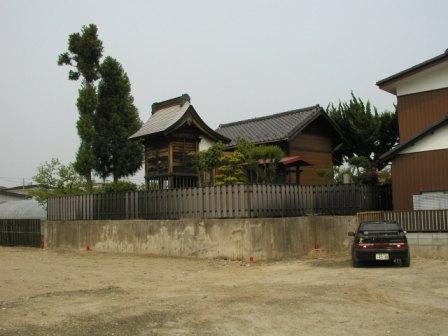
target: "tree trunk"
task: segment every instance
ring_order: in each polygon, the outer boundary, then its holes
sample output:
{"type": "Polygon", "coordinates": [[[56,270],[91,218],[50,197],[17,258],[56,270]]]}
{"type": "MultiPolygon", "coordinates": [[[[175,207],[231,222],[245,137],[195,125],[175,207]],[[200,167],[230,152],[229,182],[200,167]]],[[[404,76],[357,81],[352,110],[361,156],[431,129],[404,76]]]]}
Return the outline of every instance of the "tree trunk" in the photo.
{"type": "Polygon", "coordinates": [[[85,175],[86,180],[86,184],[87,192],[92,192],[93,186],[92,175],[90,171],[89,173],[85,175]]]}

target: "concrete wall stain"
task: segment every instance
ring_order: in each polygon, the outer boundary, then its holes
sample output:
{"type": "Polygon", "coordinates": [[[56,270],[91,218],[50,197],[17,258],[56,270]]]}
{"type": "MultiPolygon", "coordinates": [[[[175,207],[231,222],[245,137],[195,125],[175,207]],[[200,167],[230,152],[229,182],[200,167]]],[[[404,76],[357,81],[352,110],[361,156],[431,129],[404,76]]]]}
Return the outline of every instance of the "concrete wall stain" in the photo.
{"type": "MultiPolygon", "coordinates": [[[[349,254],[351,246],[352,238],[347,236],[347,231],[355,231],[358,219],[354,216],[304,216],[292,218],[215,219],[149,220],[106,220],[84,221],[46,221],[43,225],[45,244],[49,249],[72,249],[85,250],[87,245],[95,251],[133,253],[143,253],[161,256],[210,258],[223,258],[237,260],[248,260],[251,256],[258,260],[274,260],[306,256],[317,244],[323,250],[333,254],[349,254]]],[[[448,243],[437,246],[427,245],[420,248],[418,243],[426,240],[412,240],[412,253],[417,256],[420,250],[427,256],[433,249],[435,253],[447,252],[448,243]]],[[[442,239],[438,236],[430,242],[438,242],[442,239]]],[[[448,238],[443,236],[444,241],[448,242],[448,238]]]]}

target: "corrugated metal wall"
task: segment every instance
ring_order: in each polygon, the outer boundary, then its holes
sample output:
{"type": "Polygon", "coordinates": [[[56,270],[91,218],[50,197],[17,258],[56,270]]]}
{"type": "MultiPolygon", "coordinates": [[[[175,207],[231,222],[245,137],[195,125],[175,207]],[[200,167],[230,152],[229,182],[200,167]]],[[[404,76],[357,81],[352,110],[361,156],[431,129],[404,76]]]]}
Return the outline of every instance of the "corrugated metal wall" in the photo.
{"type": "Polygon", "coordinates": [[[438,150],[398,155],[394,160],[392,166],[393,198],[394,210],[413,210],[413,195],[417,195],[422,192],[439,191],[448,191],[448,149],[438,150]]]}
{"type": "Polygon", "coordinates": [[[448,112],[448,88],[435,90],[407,95],[397,97],[398,106],[399,114],[398,112],[399,121],[400,143],[402,143],[414,136],[446,116],[448,112]]]}

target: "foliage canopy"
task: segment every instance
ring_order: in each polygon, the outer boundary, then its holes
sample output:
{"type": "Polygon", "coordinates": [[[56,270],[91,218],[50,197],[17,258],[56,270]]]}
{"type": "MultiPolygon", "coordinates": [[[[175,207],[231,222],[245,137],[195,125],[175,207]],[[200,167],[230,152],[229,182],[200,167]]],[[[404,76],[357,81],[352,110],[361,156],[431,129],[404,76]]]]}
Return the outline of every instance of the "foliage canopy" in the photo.
{"type": "Polygon", "coordinates": [[[74,166],[77,172],[85,177],[87,181],[89,190],[91,187],[92,171],[94,167],[93,142],[94,132],[93,121],[96,105],[96,91],[94,83],[100,76],[100,60],[102,56],[103,49],[102,42],[98,37],[98,30],[96,25],[91,24],[82,27],[81,33],[74,33],[69,35],[68,44],[68,51],[61,53],[58,58],[58,66],[66,65],[71,67],[68,76],[70,80],[78,80],[81,76],[82,80],[82,85],[79,91],[79,96],[77,102],[77,106],[79,113],[79,119],[77,123],[77,128],[80,139],[80,146],[76,155],[76,159],[74,166]]]}
{"type": "Polygon", "coordinates": [[[85,82],[92,83],[98,79],[99,79],[99,73],[100,61],[103,51],[102,41],[98,37],[98,27],[94,24],[88,24],[90,25],[83,26],[80,33],[74,33],[69,35],[68,44],[68,51],[61,53],[58,58],[58,65],[68,65],[74,68],[69,70],[69,79],[77,81],[81,76],[85,82]]]}
{"type": "Polygon", "coordinates": [[[46,207],[46,202],[49,197],[53,197],[71,195],[78,195],[84,193],[86,189],[86,182],[83,176],[78,174],[74,168],[73,164],[63,165],[58,159],[54,158],[47,162],[43,163],[38,167],[36,175],[33,178],[36,183],[39,187],[30,191],[30,195],[34,197],[42,207],[46,207]]]}
{"type": "Polygon", "coordinates": [[[141,122],[138,115],[137,109],[134,105],[129,78],[118,61],[111,57],[106,57],[100,68],[101,78],[98,87],[98,99],[97,110],[94,119],[94,127],[96,134],[93,143],[93,150],[96,161],[95,164],[95,169],[102,178],[112,175],[115,181],[122,177],[133,174],[141,167],[143,159],[143,145],[137,140],[132,140],[128,138],[141,127],[141,122]]]}
{"type": "Polygon", "coordinates": [[[335,156],[335,161],[339,164],[354,156],[363,157],[370,161],[371,166],[381,171],[387,163],[377,161],[381,155],[389,150],[398,143],[398,121],[396,112],[385,111],[381,113],[378,112],[377,108],[371,105],[370,101],[365,102],[360,98],[355,96],[352,91],[351,98],[348,102],[339,102],[338,105],[330,104],[327,109],[327,113],[337,124],[345,137],[349,142],[349,146],[345,146],[336,151],[335,156]]]}
{"type": "Polygon", "coordinates": [[[277,178],[277,171],[278,163],[284,154],[278,146],[270,145],[264,145],[256,146],[245,138],[238,138],[236,149],[232,152],[224,153],[225,145],[221,143],[216,143],[206,151],[202,151],[195,155],[194,161],[199,171],[207,172],[211,174],[214,169],[218,169],[215,178],[215,185],[224,185],[248,183],[275,183],[277,178]]]}
{"type": "Polygon", "coordinates": [[[246,181],[246,176],[245,171],[243,167],[244,161],[245,163],[243,154],[238,151],[235,151],[221,156],[217,174],[215,178],[215,185],[219,186],[226,185],[231,185],[244,184],[246,181]]]}

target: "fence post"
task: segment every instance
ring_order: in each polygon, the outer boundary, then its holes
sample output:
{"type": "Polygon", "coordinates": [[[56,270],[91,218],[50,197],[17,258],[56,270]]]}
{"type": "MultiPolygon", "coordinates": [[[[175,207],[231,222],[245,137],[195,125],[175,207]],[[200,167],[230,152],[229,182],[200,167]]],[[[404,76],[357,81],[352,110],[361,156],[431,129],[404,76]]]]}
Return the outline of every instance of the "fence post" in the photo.
{"type": "Polygon", "coordinates": [[[252,190],[251,186],[253,185],[246,185],[245,192],[247,196],[247,201],[246,201],[248,213],[248,217],[251,218],[252,216],[252,190]]]}

